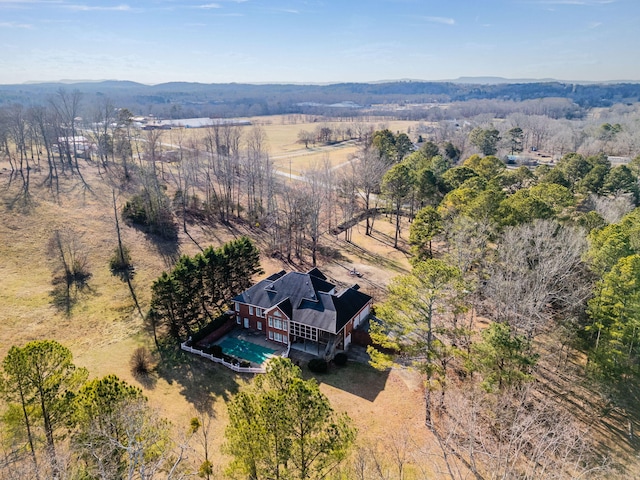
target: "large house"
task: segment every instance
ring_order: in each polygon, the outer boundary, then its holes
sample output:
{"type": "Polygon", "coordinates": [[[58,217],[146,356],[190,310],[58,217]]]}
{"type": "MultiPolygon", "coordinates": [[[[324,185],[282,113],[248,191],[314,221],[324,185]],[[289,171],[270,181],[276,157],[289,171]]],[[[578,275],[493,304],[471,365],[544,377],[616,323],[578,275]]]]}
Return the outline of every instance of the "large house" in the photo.
{"type": "Polygon", "coordinates": [[[317,345],[317,353],[332,356],[335,350],[345,350],[351,342],[351,332],[369,315],[372,302],[372,297],[359,291],[359,287],[355,285],[337,292],[335,287],[317,268],[305,273],[280,271],[257,283],[234,298],[236,322],[245,328],[263,332],[268,340],[288,345],[299,343],[307,344],[311,342],[317,345]]]}

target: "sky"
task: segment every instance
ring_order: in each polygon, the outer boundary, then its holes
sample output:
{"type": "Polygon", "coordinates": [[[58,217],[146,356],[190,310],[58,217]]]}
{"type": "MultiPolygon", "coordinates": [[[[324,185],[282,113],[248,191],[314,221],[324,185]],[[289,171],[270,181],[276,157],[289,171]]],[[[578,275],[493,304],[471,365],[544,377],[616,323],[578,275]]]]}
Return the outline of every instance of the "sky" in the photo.
{"type": "Polygon", "coordinates": [[[640,81],[640,0],[191,0],[0,0],[0,84],[64,80],[129,80],[149,84],[179,81],[210,83],[312,83],[367,82],[390,80],[443,80],[461,77],[497,76],[513,79],[554,79],[572,81],[600,81],[627,80],[640,81]]]}

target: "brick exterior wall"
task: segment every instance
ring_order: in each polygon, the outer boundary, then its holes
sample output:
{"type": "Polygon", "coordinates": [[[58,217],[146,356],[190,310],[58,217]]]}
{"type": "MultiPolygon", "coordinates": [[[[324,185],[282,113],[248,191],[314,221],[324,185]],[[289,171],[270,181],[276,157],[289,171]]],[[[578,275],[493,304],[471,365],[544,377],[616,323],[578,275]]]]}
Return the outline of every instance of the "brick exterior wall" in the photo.
{"type": "Polygon", "coordinates": [[[289,340],[289,318],[278,308],[269,311],[266,319],[266,338],[269,340],[280,343],[287,344],[289,340]],[[275,328],[276,321],[284,322],[284,328],[275,328]],[[274,326],[269,326],[269,317],[273,319],[274,326]],[[274,314],[278,312],[279,315],[274,314]]]}
{"type": "MultiPolygon", "coordinates": [[[[263,331],[266,339],[274,342],[287,344],[289,335],[289,319],[281,310],[277,308],[269,312],[269,314],[262,317],[258,315],[258,307],[238,302],[237,303],[238,310],[235,310],[236,319],[236,323],[243,328],[248,328],[257,331],[263,331]],[[276,319],[287,322],[287,329],[283,330],[270,327],[268,323],[268,316],[271,316],[274,320],[276,319]],[[286,340],[276,341],[276,333],[282,335],[286,335],[286,340]],[[280,317],[273,315],[274,310],[280,311],[280,317]],[[248,319],[248,327],[245,326],[245,319],[248,319]],[[273,336],[273,338],[270,337],[270,331],[273,336]],[[261,323],[261,328],[258,327],[261,323]]],[[[360,334],[357,341],[356,336],[359,331],[354,328],[354,319],[358,318],[364,310],[370,308],[371,302],[359,311],[357,315],[346,324],[342,331],[342,338],[344,341],[351,332],[353,343],[366,344],[368,333],[364,339],[360,334]]]]}
{"type": "Polygon", "coordinates": [[[262,318],[257,315],[257,307],[252,306],[245,304],[239,303],[239,311],[235,310],[236,320],[239,316],[240,321],[239,325],[245,329],[245,319],[248,319],[248,328],[258,331],[265,331],[266,318],[262,318]],[[260,329],[258,324],[260,321],[262,325],[262,329],[260,329]]]}
{"type": "Polygon", "coordinates": [[[274,309],[281,313],[279,317],[273,315],[273,309],[269,314],[262,317],[258,315],[259,311],[257,307],[237,302],[240,310],[235,310],[236,319],[236,323],[243,328],[247,328],[257,331],[264,332],[265,338],[272,341],[279,343],[287,344],[289,333],[288,329],[289,325],[288,317],[279,309],[274,309]],[[287,328],[285,330],[269,327],[268,320],[268,316],[282,321],[286,321],[287,328]],[[280,340],[276,340],[276,333],[284,335],[286,339],[280,340]],[[248,319],[248,328],[245,324],[245,319],[248,319]],[[270,338],[270,331],[273,338],[270,338]]]}

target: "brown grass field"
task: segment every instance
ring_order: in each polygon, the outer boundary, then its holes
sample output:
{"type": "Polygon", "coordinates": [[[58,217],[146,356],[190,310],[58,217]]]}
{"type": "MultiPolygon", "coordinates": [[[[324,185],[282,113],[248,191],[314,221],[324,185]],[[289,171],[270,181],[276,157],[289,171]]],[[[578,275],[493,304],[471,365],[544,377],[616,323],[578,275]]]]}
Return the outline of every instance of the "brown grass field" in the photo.
{"type": "MultiPolygon", "coordinates": [[[[308,149],[297,141],[297,134],[302,130],[313,131],[319,126],[337,129],[354,126],[354,122],[348,121],[325,121],[315,116],[296,116],[278,115],[276,116],[248,118],[253,125],[239,127],[244,137],[255,126],[262,128],[266,135],[268,141],[267,148],[277,170],[295,175],[299,175],[306,170],[322,165],[326,160],[333,167],[345,164],[357,150],[353,142],[340,143],[332,146],[310,145],[308,149]]],[[[184,144],[190,140],[199,139],[206,135],[206,129],[185,129],[162,132],[161,141],[169,145],[184,144]]],[[[415,137],[414,133],[419,122],[391,120],[387,122],[358,122],[365,127],[376,130],[388,128],[395,133],[408,133],[411,138],[415,137]]]]}
{"type": "MultiPolygon", "coordinates": [[[[219,450],[227,419],[226,402],[251,376],[235,374],[221,366],[182,353],[163,361],[149,378],[142,379],[132,376],[129,363],[133,350],[142,345],[153,351],[153,342],[133,304],[127,285],[110,274],[108,260],[117,243],[109,182],[98,175],[95,167],[80,160],[87,186],[76,176],[60,177],[60,193],[55,195],[42,185],[44,173],[34,169],[30,175],[30,199],[20,193],[21,179],[10,179],[7,163],[0,163],[0,340],[0,356],[4,357],[9,348],[36,339],[55,339],[72,350],[76,365],[87,367],[92,378],[112,373],[142,389],[152,406],[172,421],[177,435],[186,430],[196,407],[209,403],[214,410],[213,449],[219,450]],[[73,227],[88,251],[91,276],[87,289],[80,293],[69,316],[52,305],[52,264],[47,255],[47,242],[55,228],[73,227]]],[[[412,439],[412,450],[433,449],[433,444],[423,422],[424,408],[421,377],[409,370],[395,369],[389,372],[377,372],[367,365],[351,362],[345,369],[333,370],[317,379],[336,410],[347,412],[358,426],[358,444],[384,447],[402,432],[412,439]]],[[[408,225],[403,225],[400,249],[393,249],[394,226],[382,215],[376,220],[374,235],[366,238],[363,225],[355,226],[351,244],[327,234],[321,240],[323,249],[318,266],[333,280],[346,284],[357,282],[378,301],[383,298],[385,286],[393,276],[409,272],[408,225]],[[356,280],[347,273],[354,267],[364,274],[356,280]]],[[[299,130],[315,128],[316,122],[289,123],[279,117],[260,120],[270,141],[270,153],[282,171],[300,172],[316,161],[329,158],[333,165],[343,164],[356,149],[353,145],[306,149],[295,141],[299,130]]],[[[200,250],[182,231],[176,251],[153,241],[134,228],[122,227],[123,241],[130,249],[135,269],[134,286],[143,310],[148,307],[151,283],[182,254],[194,254],[200,250]]],[[[636,447],[624,443],[625,425],[612,414],[605,423],[598,420],[594,424],[600,438],[619,453],[620,461],[628,465],[630,474],[640,474],[635,457],[636,447]]],[[[265,242],[244,224],[231,226],[191,225],[188,233],[202,246],[217,245],[243,234],[254,237],[259,246],[265,242]]],[[[305,264],[290,265],[263,255],[262,264],[266,274],[282,269],[311,268],[305,264]]],[[[384,125],[396,132],[415,127],[415,122],[390,122],[384,125]]],[[[128,194],[124,191],[116,199],[120,207],[126,200],[128,194]]],[[[220,455],[214,460],[219,468],[227,459],[220,455]]],[[[187,135],[203,134],[192,130],[187,135]]],[[[407,478],[412,478],[410,467],[407,478]]]]}

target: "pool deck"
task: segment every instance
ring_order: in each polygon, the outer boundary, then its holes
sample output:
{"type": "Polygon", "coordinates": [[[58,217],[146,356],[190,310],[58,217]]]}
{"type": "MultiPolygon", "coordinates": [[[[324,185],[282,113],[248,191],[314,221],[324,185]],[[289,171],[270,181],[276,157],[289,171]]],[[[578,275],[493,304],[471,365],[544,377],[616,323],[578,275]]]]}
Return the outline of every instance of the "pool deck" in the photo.
{"type": "MultiPolygon", "coordinates": [[[[248,330],[238,327],[233,330],[219,339],[216,344],[220,343],[224,339],[230,337],[236,338],[275,351],[274,355],[283,356],[288,348],[284,345],[269,341],[265,337],[264,332],[248,330]]],[[[318,345],[314,342],[305,343],[299,342],[291,345],[289,357],[296,365],[300,365],[307,364],[310,359],[319,358],[318,353],[318,345]]],[[[366,352],[366,347],[350,344],[347,354],[350,360],[366,364],[371,360],[366,352]]],[[[255,367],[263,367],[263,365],[257,365],[254,361],[250,364],[255,367]]],[[[324,346],[320,346],[320,356],[324,350],[324,346]]]]}

